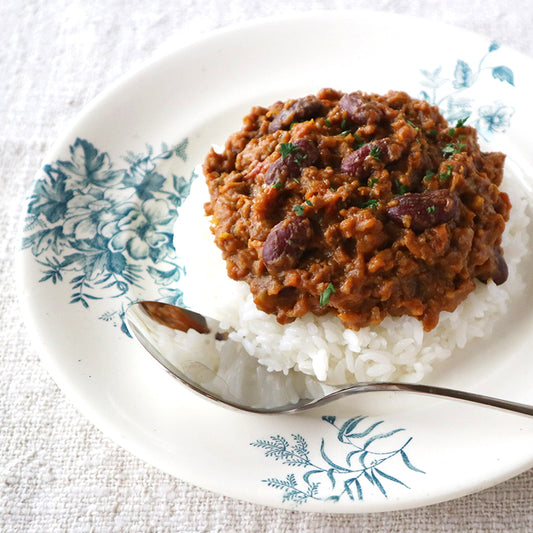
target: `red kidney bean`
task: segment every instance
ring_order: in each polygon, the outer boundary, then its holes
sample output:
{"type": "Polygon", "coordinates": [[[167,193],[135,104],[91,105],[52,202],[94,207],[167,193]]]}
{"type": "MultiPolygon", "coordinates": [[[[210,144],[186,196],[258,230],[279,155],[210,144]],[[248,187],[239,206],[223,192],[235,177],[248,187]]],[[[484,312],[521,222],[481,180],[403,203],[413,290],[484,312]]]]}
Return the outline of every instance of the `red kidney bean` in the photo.
{"type": "Polygon", "coordinates": [[[367,173],[367,169],[364,164],[366,158],[369,154],[371,149],[370,143],[368,143],[344,157],[341,164],[341,171],[357,178],[361,178],[367,173]]]}
{"type": "Polygon", "coordinates": [[[420,193],[405,194],[396,198],[394,203],[386,208],[387,216],[396,223],[412,229],[417,232],[421,232],[427,229],[447,222],[455,218],[459,215],[459,202],[456,196],[452,195],[448,189],[442,189],[441,190],[427,191],[420,193]]]}
{"type": "Polygon", "coordinates": [[[398,145],[388,138],[383,138],[364,145],[345,156],[341,164],[341,171],[359,179],[366,178],[371,172],[373,167],[369,163],[368,157],[371,157],[385,165],[398,159],[401,155],[401,150],[398,145]],[[371,155],[374,150],[375,154],[371,155]]]}
{"type": "Polygon", "coordinates": [[[296,160],[300,166],[311,166],[315,164],[318,160],[320,156],[320,152],[318,148],[315,143],[307,139],[296,139],[293,144],[297,147],[300,153],[300,158],[297,153],[293,156],[296,160]]]}
{"type": "Polygon", "coordinates": [[[508,278],[509,273],[507,264],[500,250],[496,249],[495,250],[496,268],[493,274],[492,279],[496,285],[500,285],[504,283],[508,278]]]}
{"type": "Polygon", "coordinates": [[[378,154],[377,159],[385,165],[386,165],[397,160],[401,157],[403,151],[399,144],[396,143],[389,138],[382,138],[371,143],[371,147],[378,147],[378,154]]]}
{"type": "Polygon", "coordinates": [[[280,157],[270,165],[265,174],[265,183],[272,185],[278,182],[284,184],[289,178],[297,178],[301,173],[301,167],[310,166],[316,163],[320,157],[320,153],[316,145],[312,141],[305,139],[296,139],[293,144],[299,149],[294,153],[289,154],[285,157],[280,157]]]}
{"type": "Polygon", "coordinates": [[[382,114],[379,108],[374,103],[366,102],[354,93],[351,94],[345,94],[339,101],[339,105],[347,114],[350,120],[358,126],[361,126],[367,124],[376,124],[381,120],[382,114]]]}
{"type": "Polygon", "coordinates": [[[496,285],[500,285],[504,283],[508,278],[509,273],[507,264],[501,252],[498,248],[494,248],[494,253],[495,263],[494,270],[491,276],[478,276],[479,280],[485,283],[490,279],[492,279],[496,285]]]}
{"type": "Polygon", "coordinates": [[[288,179],[296,177],[300,174],[300,168],[295,161],[286,161],[287,158],[284,159],[280,157],[270,165],[265,174],[265,183],[269,185],[273,185],[277,183],[284,185],[288,179]]]}
{"type": "Polygon", "coordinates": [[[262,257],[269,272],[275,272],[285,269],[293,268],[304,251],[308,243],[312,236],[312,231],[311,224],[308,218],[299,216],[285,219],[272,228],[265,241],[262,252],[262,257]]]}
{"type": "Polygon", "coordinates": [[[287,130],[293,122],[300,122],[317,116],[321,114],[323,110],[323,104],[316,96],[310,95],[295,101],[287,108],[280,111],[273,119],[269,126],[269,133],[272,133],[281,129],[287,130]]]}

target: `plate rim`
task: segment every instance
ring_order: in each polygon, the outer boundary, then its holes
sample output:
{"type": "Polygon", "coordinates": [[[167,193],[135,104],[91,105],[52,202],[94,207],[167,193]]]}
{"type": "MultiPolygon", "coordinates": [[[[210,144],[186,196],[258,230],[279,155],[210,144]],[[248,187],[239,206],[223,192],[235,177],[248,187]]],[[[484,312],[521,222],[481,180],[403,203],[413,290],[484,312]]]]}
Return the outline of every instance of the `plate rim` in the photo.
{"type": "MultiPolygon", "coordinates": [[[[262,17],[244,22],[229,25],[206,33],[194,40],[170,49],[161,55],[157,54],[117,79],[84,106],[65,126],[56,140],[47,152],[32,182],[30,195],[45,162],[58,160],[59,154],[72,140],[81,120],[95,111],[118,91],[123,91],[138,75],[144,75],[151,69],[157,69],[161,62],[169,60],[200,44],[206,44],[210,41],[215,41],[226,34],[237,32],[244,28],[250,29],[261,26],[268,26],[278,21],[293,22],[325,15],[332,19],[347,13],[351,16],[361,13],[372,17],[384,15],[391,19],[408,19],[414,22],[427,22],[432,25],[452,28],[478,39],[483,36],[474,32],[438,21],[431,21],[415,16],[360,9],[328,10],[313,10],[301,16],[292,14],[268,17],[262,17]]],[[[39,329],[36,319],[30,309],[29,300],[23,296],[26,289],[21,267],[24,262],[23,253],[18,249],[15,258],[17,292],[22,309],[22,315],[33,344],[37,349],[41,362],[70,402],[84,416],[105,435],[144,461],[165,472],[162,466],[146,458],[142,446],[138,450],[133,440],[115,434],[107,423],[105,417],[101,417],[79,396],[77,391],[61,372],[58,364],[48,352],[43,339],[36,334],[39,329]]],[[[485,487],[461,490],[444,499],[422,502],[414,506],[388,506],[384,511],[412,508],[453,499],[481,490],[485,487]]],[[[526,468],[519,467],[514,471],[506,474],[487,486],[495,485],[533,467],[533,456],[526,468]]],[[[370,511],[355,509],[354,511],[338,510],[330,507],[326,509],[309,509],[310,512],[341,513],[378,512],[379,510],[370,511]]],[[[23,218],[27,212],[27,199],[22,212],[17,240],[20,244],[23,233],[23,218]]],[[[532,61],[528,56],[503,45],[506,49],[528,61],[532,61]]],[[[277,507],[287,510],[285,505],[267,505],[277,507]]],[[[185,480],[190,483],[203,488],[194,481],[185,480]]],[[[261,502],[246,500],[257,504],[261,502]]],[[[302,512],[308,510],[301,507],[302,512]]]]}

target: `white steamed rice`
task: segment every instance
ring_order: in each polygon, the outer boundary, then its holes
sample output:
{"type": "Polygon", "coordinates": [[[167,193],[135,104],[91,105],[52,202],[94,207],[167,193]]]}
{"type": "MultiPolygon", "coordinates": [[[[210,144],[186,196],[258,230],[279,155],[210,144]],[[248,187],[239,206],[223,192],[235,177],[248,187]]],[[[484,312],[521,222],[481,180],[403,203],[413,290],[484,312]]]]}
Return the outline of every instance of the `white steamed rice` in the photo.
{"type": "Polygon", "coordinates": [[[331,316],[319,317],[310,314],[287,325],[280,325],[274,317],[257,309],[246,283],[233,281],[227,276],[225,263],[209,229],[209,219],[204,215],[203,204],[208,198],[207,188],[201,176],[194,181],[190,196],[182,207],[175,227],[174,242],[180,263],[185,266],[186,274],[180,282],[185,304],[192,309],[217,319],[235,343],[225,344],[193,332],[189,333],[187,352],[192,352],[233,390],[244,388],[253,396],[264,386],[271,391],[275,386],[282,397],[294,402],[300,397],[319,395],[328,386],[367,381],[391,381],[418,382],[430,373],[436,364],[450,357],[455,349],[464,347],[471,339],[484,336],[491,330],[494,321],[506,313],[511,296],[521,290],[523,283],[517,268],[527,249],[527,201],[520,193],[520,186],[507,169],[503,188],[508,192],[513,206],[503,239],[504,254],[509,268],[509,280],[500,286],[479,283],[475,291],[452,313],[441,312],[439,324],[431,332],[424,332],[421,322],[411,317],[388,317],[381,324],[355,331],[344,328],[339,319],[331,316]]]}

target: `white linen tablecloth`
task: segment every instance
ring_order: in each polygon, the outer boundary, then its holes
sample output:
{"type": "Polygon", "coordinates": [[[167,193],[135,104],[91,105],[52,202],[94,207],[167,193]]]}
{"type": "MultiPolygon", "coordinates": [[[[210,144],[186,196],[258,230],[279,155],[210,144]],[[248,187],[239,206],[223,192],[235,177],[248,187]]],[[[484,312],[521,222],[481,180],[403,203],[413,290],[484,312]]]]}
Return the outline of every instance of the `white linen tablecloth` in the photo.
{"type": "Polygon", "coordinates": [[[533,4],[528,0],[376,0],[372,2],[341,0],[184,0],[175,2],[153,0],[4,0],[0,4],[1,120],[0,147],[1,191],[0,227],[4,228],[0,251],[1,266],[0,393],[0,532],[110,531],[243,532],[278,531],[320,532],[465,531],[494,531],[517,532],[533,531],[533,471],[471,496],[425,508],[373,515],[323,515],[277,510],[238,501],[199,489],[152,468],[118,447],[77,413],[41,366],[36,348],[29,344],[18,306],[14,278],[13,256],[19,244],[16,234],[24,199],[42,159],[66,125],[84,105],[118,77],[147,60],[170,42],[185,41],[215,28],[260,17],[313,9],[364,8],[410,14],[447,22],[482,33],[533,57],[533,4]]]}

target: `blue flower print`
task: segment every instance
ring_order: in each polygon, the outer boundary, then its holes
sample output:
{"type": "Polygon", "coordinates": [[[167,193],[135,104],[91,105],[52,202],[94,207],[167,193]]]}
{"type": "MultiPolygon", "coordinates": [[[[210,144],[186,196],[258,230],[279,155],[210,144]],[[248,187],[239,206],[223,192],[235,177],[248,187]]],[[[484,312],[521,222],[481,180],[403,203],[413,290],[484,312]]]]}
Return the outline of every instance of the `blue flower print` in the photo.
{"type": "Polygon", "coordinates": [[[188,179],[168,171],[179,167],[179,160],[186,162],[188,139],[172,147],[163,144],[158,154],[149,145],[141,155],[130,152],[122,158],[127,164],[117,169],[108,153],[99,150],[87,140],[77,139],[69,148],[70,159],[43,166],[43,174],[36,182],[29,201],[22,247],[30,249],[43,275],[39,281],[56,283],[69,282],[72,289],[70,303],[89,307],[91,301],[125,298],[102,314],[101,319],[119,326],[127,334],[123,322],[124,310],[127,303],[138,298],[138,291],[147,286],[150,292],[148,297],[158,297],[166,301],[181,302],[182,293],[173,286],[183,273],[183,268],[177,263],[172,243],[172,229],[177,216],[177,209],[188,194],[191,182],[197,176],[193,171],[188,179]],[[135,288],[135,296],[129,292],[135,288]]]}
{"type": "Polygon", "coordinates": [[[114,198],[113,191],[108,189],[94,189],[89,193],[79,196],[75,196],[68,202],[63,225],[63,231],[65,235],[73,235],[77,240],[86,239],[93,239],[99,234],[104,234],[103,228],[107,225],[112,223],[116,220],[117,216],[121,216],[134,207],[133,203],[124,203],[114,198]]]}
{"type": "Polygon", "coordinates": [[[114,251],[122,251],[126,249],[131,257],[135,259],[144,259],[149,257],[151,250],[159,248],[169,242],[169,235],[163,231],[159,231],[165,228],[175,217],[175,212],[171,212],[166,202],[162,200],[149,199],[145,201],[138,207],[134,209],[118,223],[118,232],[110,239],[110,248],[114,251]]]}
{"type": "Polygon", "coordinates": [[[477,126],[482,132],[485,138],[490,138],[495,133],[504,132],[509,128],[512,117],[514,113],[514,108],[500,104],[493,105],[486,105],[479,108],[478,113],[479,117],[477,126]]]}

